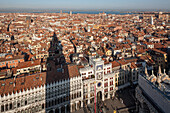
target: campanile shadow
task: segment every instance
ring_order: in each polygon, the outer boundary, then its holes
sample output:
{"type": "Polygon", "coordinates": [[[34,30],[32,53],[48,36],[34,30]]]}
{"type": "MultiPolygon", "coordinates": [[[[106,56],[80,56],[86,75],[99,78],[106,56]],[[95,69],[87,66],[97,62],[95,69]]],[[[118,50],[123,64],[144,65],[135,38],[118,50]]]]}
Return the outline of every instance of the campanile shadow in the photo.
{"type": "Polygon", "coordinates": [[[59,45],[59,42],[57,36],[54,31],[54,33],[52,39],[52,40],[50,43],[50,47],[48,51],[49,52],[49,56],[47,59],[47,66],[46,81],[46,85],[45,108],[46,113],[70,113],[70,83],[68,70],[68,66],[66,63],[65,58],[61,51],[62,51],[62,49],[59,45]]]}

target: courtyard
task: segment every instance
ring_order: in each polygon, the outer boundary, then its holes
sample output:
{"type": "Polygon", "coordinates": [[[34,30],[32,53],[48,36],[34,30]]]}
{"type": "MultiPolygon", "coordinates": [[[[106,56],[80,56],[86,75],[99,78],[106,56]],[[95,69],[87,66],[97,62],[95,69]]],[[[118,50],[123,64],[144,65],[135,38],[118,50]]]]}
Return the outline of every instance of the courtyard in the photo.
{"type": "MultiPolygon", "coordinates": [[[[114,98],[108,99],[103,102],[103,101],[98,100],[98,102],[96,104],[96,113],[114,113],[115,110],[116,112],[117,113],[135,113],[136,106],[135,103],[135,87],[132,86],[131,88],[129,85],[129,87],[117,91],[114,98]]],[[[95,106],[93,102],[92,104],[90,104],[85,107],[80,109],[80,110],[73,112],[74,113],[95,113],[95,106]]]]}

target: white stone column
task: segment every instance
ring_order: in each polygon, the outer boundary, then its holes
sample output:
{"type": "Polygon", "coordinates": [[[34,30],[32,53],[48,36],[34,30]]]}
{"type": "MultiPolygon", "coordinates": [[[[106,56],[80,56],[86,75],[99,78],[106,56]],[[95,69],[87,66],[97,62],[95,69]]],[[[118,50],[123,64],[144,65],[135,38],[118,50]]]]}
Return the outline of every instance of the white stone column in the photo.
{"type": "Polygon", "coordinates": [[[72,112],[72,102],[70,105],[70,112],[72,112]]]}
{"type": "Polygon", "coordinates": [[[1,106],[3,105],[0,105],[0,113],[1,111],[1,106]]]}
{"type": "Polygon", "coordinates": [[[78,102],[76,100],[76,111],[78,108],[78,104],[77,106],[78,102]]]}
{"type": "Polygon", "coordinates": [[[114,97],[116,92],[116,90],[114,88],[113,91],[114,89],[112,97],[114,97]]]}
{"type": "Polygon", "coordinates": [[[90,104],[90,98],[89,100],[90,96],[90,85],[89,83],[87,89],[88,87],[88,104],[90,104]]]}
{"type": "MultiPolygon", "coordinates": [[[[12,109],[14,109],[14,102],[12,102],[12,109]]],[[[27,103],[28,105],[28,101],[27,99],[27,103]]]]}
{"type": "Polygon", "coordinates": [[[108,78],[108,94],[107,98],[110,99],[110,78],[108,78]]]}
{"type": "Polygon", "coordinates": [[[81,107],[83,107],[83,101],[81,101],[81,107]]]}
{"type": "Polygon", "coordinates": [[[67,113],[67,105],[65,105],[65,113],[67,113]]]}
{"type": "Polygon", "coordinates": [[[87,104],[90,104],[90,100],[89,98],[87,104]]]}
{"type": "Polygon", "coordinates": [[[102,92],[102,101],[104,101],[104,89],[102,92]]]}
{"type": "Polygon", "coordinates": [[[61,113],[61,107],[59,107],[59,113],[61,113]]]}
{"type": "Polygon", "coordinates": [[[55,113],[55,109],[53,109],[53,113],[55,113]]]}
{"type": "Polygon", "coordinates": [[[8,111],[10,108],[10,104],[8,102],[8,111]]]}
{"type": "Polygon", "coordinates": [[[4,111],[6,111],[6,104],[4,104],[4,111]]]}
{"type": "Polygon", "coordinates": [[[108,92],[108,94],[107,98],[110,99],[110,92],[108,92]]]}

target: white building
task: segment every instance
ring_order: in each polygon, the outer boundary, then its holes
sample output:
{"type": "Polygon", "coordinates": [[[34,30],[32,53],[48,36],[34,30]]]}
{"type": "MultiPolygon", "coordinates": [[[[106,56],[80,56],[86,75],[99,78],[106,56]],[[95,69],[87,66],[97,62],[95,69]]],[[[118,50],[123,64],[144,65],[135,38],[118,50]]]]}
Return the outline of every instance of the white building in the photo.
{"type": "Polygon", "coordinates": [[[161,73],[161,69],[159,66],[159,71],[157,77],[153,73],[151,74],[153,75],[149,76],[146,71],[145,73],[147,74],[143,75],[139,75],[138,84],[139,85],[136,89],[136,97],[138,101],[137,103],[138,111],[141,113],[148,113],[146,112],[155,113],[168,113],[170,110],[170,91],[169,87],[170,85],[170,81],[169,76],[164,72],[165,73],[161,73]]]}
{"type": "Polygon", "coordinates": [[[104,65],[104,61],[100,58],[96,58],[98,59],[90,59],[91,61],[91,66],[82,68],[81,67],[79,71],[82,78],[83,90],[83,98],[84,104],[88,104],[93,103],[95,99],[95,95],[97,95],[96,100],[99,96],[102,101],[106,100],[104,99],[108,99],[113,96],[114,96],[115,90],[115,84],[114,73],[112,71],[112,65],[111,63],[105,64],[104,65]]]}
{"type": "Polygon", "coordinates": [[[45,78],[46,78],[44,73],[40,73],[42,74],[28,76],[16,78],[12,78],[6,79],[0,81],[0,112],[3,113],[21,113],[25,111],[27,113],[31,112],[35,112],[44,113],[45,111],[45,93],[46,95],[45,88],[46,90],[45,81],[46,81],[45,78]]]}

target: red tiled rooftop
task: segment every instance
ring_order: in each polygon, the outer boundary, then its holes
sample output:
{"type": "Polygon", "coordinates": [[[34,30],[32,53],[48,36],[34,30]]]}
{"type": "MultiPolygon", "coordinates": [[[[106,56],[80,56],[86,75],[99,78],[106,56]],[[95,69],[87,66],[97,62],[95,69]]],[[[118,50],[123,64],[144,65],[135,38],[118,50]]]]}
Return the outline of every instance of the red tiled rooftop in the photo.
{"type": "Polygon", "coordinates": [[[42,73],[36,74],[34,75],[24,76],[14,79],[16,78],[9,78],[4,80],[0,80],[0,94],[1,96],[6,95],[9,93],[12,94],[12,91],[15,95],[15,93],[20,91],[23,90],[21,91],[28,89],[33,89],[35,87],[40,87],[40,86],[45,84],[46,82],[46,73],[44,72],[42,73]]]}

